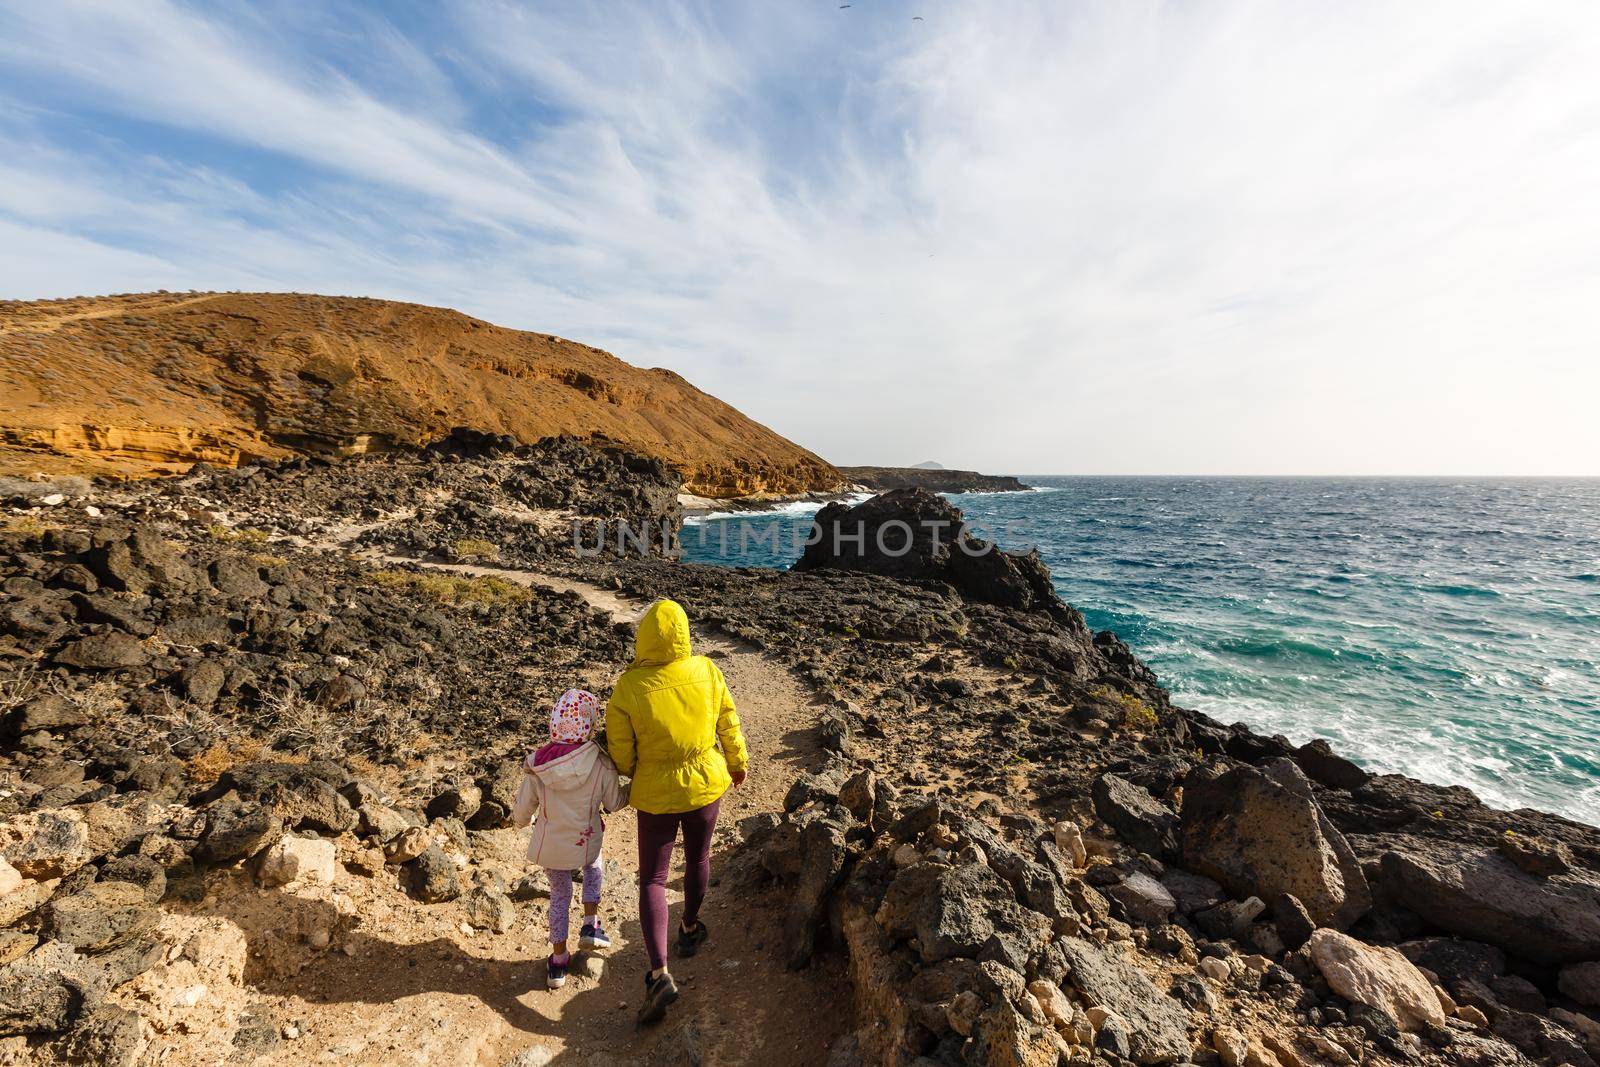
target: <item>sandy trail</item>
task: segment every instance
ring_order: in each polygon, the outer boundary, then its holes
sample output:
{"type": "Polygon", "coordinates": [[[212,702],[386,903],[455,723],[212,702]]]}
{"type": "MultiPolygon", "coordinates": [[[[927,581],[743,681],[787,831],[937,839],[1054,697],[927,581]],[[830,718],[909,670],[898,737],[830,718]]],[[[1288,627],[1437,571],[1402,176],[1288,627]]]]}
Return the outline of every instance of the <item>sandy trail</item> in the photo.
{"type": "Polygon", "coordinates": [[[0,324],[0,333],[31,334],[52,332],[68,323],[93,319],[117,317],[149,311],[160,313],[219,299],[222,294],[214,293],[175,301],[159,299],[118,303],[85,311],[70,312],[59,315],[33,318],[7,326],[0,324]]]}
{"type": "MultiPolygon", "coordinates": [[[[647,964],[638,923],[634,816],[626,811],[609,820],[604,847],[608,871],[601,914],[616,943],[603,959],[603,973],[593,976],[580,959],[565,989],[544,990],[547,908],[543,899],[519,905],[517,923],[507,934],[463,933],[460,904],[422,906],[365,879],[350,878],[364,920],[352,954],[328,953],[295,979],[260,987],[277,998],[281,1018],[306,1020],[306,1034],[259,1062],[287,1065],[312,1062],[453,1064],[499,1066],[520,1053],[531,1053],[527,1063],[620,1064],[639,1062],[784,1065],[816,1062],[851,1019],[847,982],[838,963],[820,963],[801,973],[787,971],[782,962],[780,892],[723,884],[733,826],[741,817],[781,809],[785,791],[814,747],[812,702],[788,670],[755,653],[715,638],[698,641],[697,649],[717,659],[738,704],[753,760],[747,785],[725,797],[714,851],[713,886],[703,915],[713,937],[699,956],[671,963],[683,993],[664,1025],[639,1033],[633,1024],[647,964]]],[[[645,607],[597,587],[534,572],[465,565],[439,567],[461,573],[491,574],[558,592],[573,592],[617,622],[634,622],[645,607]]],[[[526,870],[524,834],[500,830],[493,861],[512,872],[526,870]]],[[[675,918],[682,899],[681,853],[668,888],[675,918]]]]}

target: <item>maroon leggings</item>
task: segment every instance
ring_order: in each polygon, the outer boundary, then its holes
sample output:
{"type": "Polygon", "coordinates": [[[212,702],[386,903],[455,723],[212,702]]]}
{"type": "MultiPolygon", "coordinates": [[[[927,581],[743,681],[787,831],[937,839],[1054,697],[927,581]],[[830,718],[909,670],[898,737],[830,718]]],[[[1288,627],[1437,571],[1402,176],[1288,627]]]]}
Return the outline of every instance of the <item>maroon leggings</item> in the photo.
{"type": "Polygon", "coordinates": [[[640,880],[640,919],[652,971],[667,966],[668,912],[665,889],[678,829],[682,828],[685,857],[685,903],[682,920],[689,925],[695,923],[709,883],[711,842],[721,798],[706,806],[686,812],[668,814],[638,813],[638,841],[640,880]]]}

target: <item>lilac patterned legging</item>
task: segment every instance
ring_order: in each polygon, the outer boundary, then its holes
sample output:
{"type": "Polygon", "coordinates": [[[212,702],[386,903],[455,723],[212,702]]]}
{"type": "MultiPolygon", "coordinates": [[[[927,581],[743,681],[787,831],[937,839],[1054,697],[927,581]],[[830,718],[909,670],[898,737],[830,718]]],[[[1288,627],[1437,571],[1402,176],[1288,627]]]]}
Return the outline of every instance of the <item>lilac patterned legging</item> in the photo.
{"type": "MultiPolygon", "coordinates": [[[[545,869],[550,888],[549,922],[550,932],[549,940],[553,944],[559,944],[568,940],[569,930],[569,915],[573,884],[573,871],[567,870],[545,869]]],[[[591,864],[583,868],[582,889],[582,902],[586,904],[598,904],[601,898],[602,880],[601,860],[598,856],[591,864]]]]}

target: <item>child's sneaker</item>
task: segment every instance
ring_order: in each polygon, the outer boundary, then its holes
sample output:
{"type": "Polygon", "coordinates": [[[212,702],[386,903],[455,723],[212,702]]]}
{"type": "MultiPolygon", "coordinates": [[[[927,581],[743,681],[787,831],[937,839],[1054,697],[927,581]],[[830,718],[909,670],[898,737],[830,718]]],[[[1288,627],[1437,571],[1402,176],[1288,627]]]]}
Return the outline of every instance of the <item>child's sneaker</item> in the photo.
{"type": "Polygon", "coordinates": [[[565,984],[571,961],[570,955],[565,959],[558,961],[554,955],[547,959],[547,989],[556,990],[565,984]]]}
{"type": "Polygon", "coordinates": [[[586,922],[582,927],[580,933],[580,947],[585,950],[610,949],[612,942],[597,919],[591,924],[586,922]]]}
{"type": "Polygon", "coordinates": [[[680,924],[678,931],[678,954],[682,957],[688,957],[696,954],[709,936],[709,931],[704,921],[697,921],[692,928],[686,929],[680,924]]]}

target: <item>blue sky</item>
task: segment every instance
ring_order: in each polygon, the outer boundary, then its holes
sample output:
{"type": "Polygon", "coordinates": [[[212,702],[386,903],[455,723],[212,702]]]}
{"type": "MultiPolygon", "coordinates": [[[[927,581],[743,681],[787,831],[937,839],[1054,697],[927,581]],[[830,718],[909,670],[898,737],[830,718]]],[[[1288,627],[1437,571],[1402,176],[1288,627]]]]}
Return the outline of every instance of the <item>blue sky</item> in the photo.
{"type": "Polygon", "coordinates": [[[1600,473],[1593,401],[1600,386],[1600,9],[1591,3],[1117,3],[441,4],[0,2],[0,298],[164,289],[296,290],[409,299],[598,344],[637,364],[666,366],[837,462],[941,462],[1004,471],[1118,473],[1600,473]]]}

